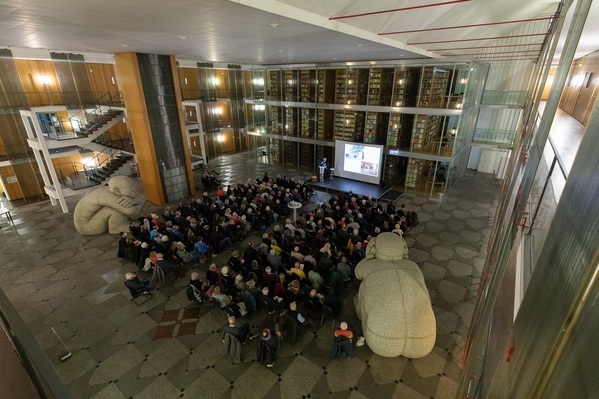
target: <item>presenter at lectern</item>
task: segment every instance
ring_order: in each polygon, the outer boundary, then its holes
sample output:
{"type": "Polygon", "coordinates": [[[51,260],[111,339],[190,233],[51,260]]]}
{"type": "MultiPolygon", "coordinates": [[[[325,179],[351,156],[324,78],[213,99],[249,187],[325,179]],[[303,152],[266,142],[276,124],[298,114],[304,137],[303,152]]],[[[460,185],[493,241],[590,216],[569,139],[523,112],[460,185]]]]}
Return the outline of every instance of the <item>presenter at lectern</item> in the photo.
{"type": "Polygon", "coordinates": [[[324,157],[320,163],[319,166],[319,181],[323,182],[325,178],[325,175],[328,174],[329,166],[328,162],[326,157],[324,157]]]}

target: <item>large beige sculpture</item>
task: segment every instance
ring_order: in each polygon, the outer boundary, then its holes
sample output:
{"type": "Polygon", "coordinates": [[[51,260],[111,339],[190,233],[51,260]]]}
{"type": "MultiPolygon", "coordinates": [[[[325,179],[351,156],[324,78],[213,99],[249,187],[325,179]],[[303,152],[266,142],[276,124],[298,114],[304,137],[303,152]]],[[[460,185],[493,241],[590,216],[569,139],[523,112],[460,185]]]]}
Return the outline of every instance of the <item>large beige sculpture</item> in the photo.
{"type": "Polygon", "coordinates": [[[140,211],[142,206],[145,201],[144,197],[136,191],[130,178],[125,176],[116,176],[111,178],[107,186],[99,188],[89,193],[82,198],[77,205],[74,212],[74,224],[79,233],[83,235],[94,235],[103,233],[107,231],[112,234],[117,234],[121,232],[129,230],[129,222],[134,219],[140,211]]]}
{"type": "Polygon", "coordinates": [[[386,357],[395,357],[401,355],[411,358],[423,357],[430,353],[434,345],[436,336],[436,321],[422,273],[417,264],[407,259],[408,251],[406,243],[399,235],[392,233],[382,233],[369,243],[366,250],[366,258],[359,263],[355,270],[356,277],[362,281],[358,293],[354,299],[357,315],[361,319],[364,336],[367,344],[376,354],[386,357]]]}

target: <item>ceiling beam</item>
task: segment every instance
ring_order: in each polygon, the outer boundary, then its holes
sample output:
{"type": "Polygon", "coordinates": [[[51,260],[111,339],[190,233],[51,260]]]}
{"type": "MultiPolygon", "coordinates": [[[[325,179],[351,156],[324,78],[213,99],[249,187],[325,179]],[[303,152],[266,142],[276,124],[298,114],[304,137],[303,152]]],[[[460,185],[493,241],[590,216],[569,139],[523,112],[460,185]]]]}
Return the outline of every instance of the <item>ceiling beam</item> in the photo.
{"type": "Polygon", "coordinates": [[[466,39],[446,40],[440,41],[418,42],[408,43],[408,45],[419,45],[427,44],[450,43],[456,42],[479,41],[487,40],[508,39],[522,37],[545,36],[549,33],[539,33],[537,34],[510,35],[492,37],[476,38],[466,39]]]}
{"type": "Polygon", "coordinates": [[[432,7],[448,5],[466,2],[473,1],[471,0],[455,0],[451,1],[414,6],[401,8],[369,12],[342,16],[330,17],[329,20],[335,20],[351,18],[355,18],[374,15],[412,10],[432,7]]]}
{"type": "Polygon", "coordinates": [[[528,19],[514,20],[498,22],[492,22],[475,24],[465,25],[461,25],[442,27],[421,29],[387,32],[379,33],[379,35],[393,35],[398,34],[413,33],[435,31],[445,30],[460,29],[479,27],[493,26],[506,24],[510,24],[531,22],[538,21],[549,20],[553,19],[553,15],[549,17],[534,18],[528,19]]]}

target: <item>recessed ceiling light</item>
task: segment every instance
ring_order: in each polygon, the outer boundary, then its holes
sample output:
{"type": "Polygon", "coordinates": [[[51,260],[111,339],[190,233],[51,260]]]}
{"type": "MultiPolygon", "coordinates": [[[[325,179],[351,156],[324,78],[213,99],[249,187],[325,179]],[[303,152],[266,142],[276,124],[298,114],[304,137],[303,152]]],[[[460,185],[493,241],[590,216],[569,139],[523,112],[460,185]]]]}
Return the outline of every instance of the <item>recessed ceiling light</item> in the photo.
{"type": "Polygon", "coordinates": [[[274,29],[275,28],[277,28],[281,25],[278,23],[273,23],[268,25],[270,26],[270,27],[274,29]]]}
{"type": "Polygon", "coordinates": [[[185,36],[179,36],[179,38],[183,40],[187,39],[187,37],[185,36]]]}
{"type": "Polygon", "coordinates": [[[128,45],[126,44],[121,44],[122,47],[128,47],[128,45]]]}
{"type": "Polygon", "coordinates": [[[363,44],[359,43],[361,44],[356,44],[356,47],[363,47],[364,44],[363,44]]]}
{"type": "Polygon", "coordinates": [[[283,53],[284,51],[280,49],[276,51],[280,52],[278,53],[283,53]]]}
{"type": "Polygon", "coordinates": [[[338,60],[338,57],[335,57],[332,59],[337,60],[338,60]]]}

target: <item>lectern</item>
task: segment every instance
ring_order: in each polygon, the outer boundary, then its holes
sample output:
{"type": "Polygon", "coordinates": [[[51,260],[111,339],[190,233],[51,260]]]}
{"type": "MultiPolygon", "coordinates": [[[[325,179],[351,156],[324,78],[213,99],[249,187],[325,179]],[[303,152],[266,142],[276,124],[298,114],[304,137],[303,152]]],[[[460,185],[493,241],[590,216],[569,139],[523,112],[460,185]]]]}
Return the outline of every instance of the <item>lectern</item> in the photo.
{"type": "Polygon", "coordinates": [[[324,182],[324,180],[326,168],[325,166],[319,166],[319,180],[320,182],[324,182]]]}

